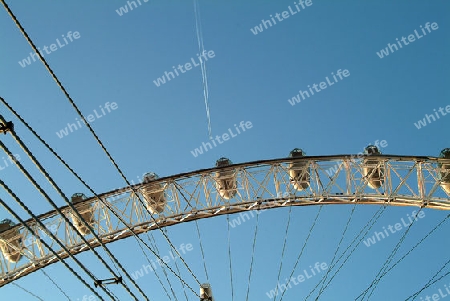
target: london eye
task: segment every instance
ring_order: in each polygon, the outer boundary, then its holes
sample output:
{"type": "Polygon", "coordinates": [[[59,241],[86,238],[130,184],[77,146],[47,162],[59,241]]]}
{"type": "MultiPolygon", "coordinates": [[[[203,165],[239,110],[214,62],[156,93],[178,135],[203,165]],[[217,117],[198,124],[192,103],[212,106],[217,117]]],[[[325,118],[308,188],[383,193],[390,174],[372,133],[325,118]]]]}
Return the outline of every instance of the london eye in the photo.
{"type": "Polygon", "coordinates": [[[113,4],[45,3],[21,4],[2,0],[0,23],[5,42],[0,103],[0,299],[35,300],[365,300],[430,300],[450,296],[450,257],[446,254],[450,198],[450,147],[445,135],[450,123],[443,82],[449,60],[443,55],[448,46],[443,44],[447,3],[441,2],[425,8],[417,4],[326,4],[310,1],[261,4],[212,4],[197,0],[173,6],[141,0],[113,4]]]}

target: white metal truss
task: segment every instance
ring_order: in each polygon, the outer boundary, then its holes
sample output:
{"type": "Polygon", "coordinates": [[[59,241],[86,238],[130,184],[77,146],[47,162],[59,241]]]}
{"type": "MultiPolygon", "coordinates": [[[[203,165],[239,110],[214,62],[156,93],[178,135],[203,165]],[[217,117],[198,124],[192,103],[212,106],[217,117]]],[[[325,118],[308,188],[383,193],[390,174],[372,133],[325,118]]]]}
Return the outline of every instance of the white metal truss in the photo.
{"type": "MultiPolygon", "coordinates": [[[[133,188],[140,193],[154,189],[155,194],[163,195],[166,201],[162,212],[153,215],[154,219],[129,188],[118,189],[98,196],[104,201],[108,202],[128,225],[137,234],[155,229],[193,220],[258,209],[325,204],[371,204],[401,206],[414,206],[445,210],[450,210],[450,193],[443,188],[442,179],[448,179],[448,171],[439,166],[448,166],[450,160],[428,157],[382,156],[370,156],[371,172],[367,175],[367,162],[349,155],[289,158],[245,163],[181,174],[159,179],[150,183],[134,185],[133,188]],[[305,168],[300,172],[309,174],[309,186],[302,190],[296,190],[289,174],[289,168],[294,161],[305,168]],[[231,171],[236,176],[235,192],[230,199],[223,198],[220,192],[220,184],[216,175],[221,173],[229,175],[231,171]],[[382,169],[381,186],[373,189],[369,185],[375,171],[382,169]]],[[[0,251],[0,287],[59,260],[31,233],[24,226],[19,224],[0,234],[0,246],[13,252],[20,252],[23,256],[16,262],[12,262],[0,251]]],[[[48,243],[63,259],[69,256],[45,232],[52,231],[73,255],[89,249],[55,210],[38,216],[48,229],[42,229],[31,219],[26,222],[33,230],[35,234],[48,243]]],[[[89,198],[74,205],[84,217],[87,211],[92,213],[92,225],[97,234],[105,244],[133,235],[105,205],[98,198],[89,198]]],[[[93,247],[100,246],[91,233],[84,236],[93,247]]],[[[59,208],[67,217],[72,218],[70,206],[59,208]]],[[[143,194],[141,200],[147,200],[143,194]]]]}

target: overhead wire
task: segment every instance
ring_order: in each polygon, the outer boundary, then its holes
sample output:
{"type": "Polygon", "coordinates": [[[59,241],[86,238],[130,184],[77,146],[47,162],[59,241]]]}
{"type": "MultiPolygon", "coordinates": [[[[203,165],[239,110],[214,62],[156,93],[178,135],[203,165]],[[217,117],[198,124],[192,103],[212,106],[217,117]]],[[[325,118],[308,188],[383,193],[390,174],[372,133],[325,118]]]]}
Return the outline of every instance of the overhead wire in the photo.
{"type": "MultiPolygon", "coordinates": [[[[93,274],[66,248],[65,244],[58,239],[52,232],[47,229],[43,223],[39,219],[18,197],[1,179],[0,182],[0,186],[7,191],[14,200],[42,227],[48,236],[49,236],[64,249],[65,252],[81,267],[83,271],[87,274],[93,279],[95,284],[97,280],[93,274]]],[[[41,187],[33,180],[32,182],[38,190],[42,193],[43,191],[41,187]]],[[[114,300],[112,295],[106,290],[104,291],[114,300]]],[[[0,140],[0,146],[4,147],[3,143],[0,140]]],[[[21,163],[16,161],[17,165],[21,163]]],[[[27,174],[26,170],[24,170],[27,174]]]]}
{"type": "MultiPolygon", "coordinates": [[[[69,266],[65,260],[52,248],[48,244],[48,243],[41,239],[39,235],[34,235],[47,249],[51,251],[56,258],[82,283],[101,300],[105,300],[79,275],[79,274],[69,266]]],[[[40,221],[16,195],[9,188],[0,178],[0,184],[15,200],[24,209],[32,216],[36,223],[37,223],[43,228],[41,229],[46,229],[45,225],[40,221]]],[[[16,219],[31,233],[35,234],[34,233],[31,227],[14,212],[0,197],[0,204],[16,219]]],[[[52,238],[59,244],[59,240],[55,240],[55,238],[52,233],[47,230],[49,236],[53,236],[52,238]]],[[[82,268],[94,281],[96,281],[95,277],[88,272],[82,268]]],[[[66,249],[65,251],[76,261],[78,260],[72,256],[71,256],[70,252],[66,249]]],[[[113,301],[114,299],[110,296],[113,301]]]]}
{"type": "MultiPolygon", "coordinates": [[[[134,189],[114,159],[108,151],[95,132],[89,123],[88,123],[78,107],[72,99],[49,65],[45,59],[40,53],[27,33],[9,7],[4,0],[0,0],[10,16],[30,45],[36,53],[61,90],[65,95],[69,102],[86,125],[89,130],[92,134],[97,142],[105,153],[117,171],[127,184],[129,189],[135,193],[137,197],[140,202],[150,215],[150,216],[157,227],[161,232],[169,244],[180,257],[182,259],[181,255],[178,252],[171,242],[165,235],[157,221],[146,207],[144,203],[134,189]]],[[[200,286],[200,283],[197,278],[183,260],[182,261],[186,266],[195,280],[200,286]]],[[[130,227],[124,223],[133,235],[137,238],[138,237],[130,227]]],[[[139,239],[148,249],[150,249],[142,239],[139,239]]],[[[191,289],[195,295],[199,296],[196,292],[191,289]]],[[[151,249],[152,253],[154,253],[151,249]]],[[[173,272],[170,268],[169,269],[173,272]]]]}
{"type": "MultiPolygon", "coordinates": [[[[36,264],[34,255],[30,255],[29,253],[24,251],[27,249],[27,246],[18,248],[17,246],[11,243],[4,239],[2,239],[7,245],[19,253],[23,256],[27,257],[27,259],[29,259],[32,264],[36,264]]],[[[69,300],[70,300],[70,298],[61,287],[57,284],[55,280],[44,271],[44,269],[39,269],[40,272],[52,282],[54,286],[56,286],[61,293],[69,300]]],[[[38,235],[39,234],[33,232],[33,236],[37,237],[38,235]]],[[[13,284],[16,282],[10,282],[9,283],[13,284]]]]}
{"type": "MultiPolygon", "coordinates": [[[[97,258],[109,271],[116,279],[118,276],[109,266],[95,249],[91,245],[84,236],[61,211],[48,195],[34,180],[19,161],[14,160],[14,162],[27,178],[38,190],[51,205],[60,215],[64,220],[89,248],[97,258]]],[[[53,179],[34,156],[28,148],[18,136],[13,129],[9,129],[13,137],[23,150],[30,158],[39,170],[52,185],[55,189],[78,216],[79,219],[84,221],[84,219],[71,203],[53,179]]],[[[132,281],[146,300],[148,300],[145,294],[129,275],[122,266],[122,270],[127,277],[132,281]]],[[[13,155],[0,140],[0,148],[4,150],[6,154],[10,157],[13,155]]],[[[134,299],[138,300],[125,283],[121,282],[120,283],[134,299]]],[[[0,123],[6,124],[6,122],[2,115],[0,115],[0,123]]],[[[107,250],[105,245],[105,248],[111,259],[115,258],[109,250],[107,250]]],[[[96,240],[101,241],[99,237],[95,234],[96,240]]],[[[89,226],[91,233],[94,233],[93,229],[89,226]]],[[[122,265],[116,260],[118,265],[122,265]]]]}
{"type": "MultiPolygon", "coordinates": [[[[161,260],[160,256],[153,251],[148,245],[148,244],[143,241],[141,237],[139,237],[123,219],[120,214],[116,212],[109,202],[105,201],[86,183],[68,164],[44,139],[23,119],[9,104],[6,100],[0,97],[0,102],[7,107],[16,118],[20,120],[25,127],[52,153],[63,165],[65,167],[93,194],[95,198],[113,213],[117,217],[119,221],[125,225],[125,226],[135,238],[139,241],[159,259],[161,260]]],[[[195,295],[199,297],[198,293],[191,288],[190,286],[163,261],[163,262],[173,274],[191,290],[195,295]]],[[[140,244],[138,244],[143,253],[147,260],[151,265],[150,260],[140,244]]],[[[159,224],[155,224],[159,227],[159,224]]],[[[175,250],[178,255],[179,253],[175,250]]],[[[180,254],[180,259],[182,259],[181,256],[180,254]]]]}
{"type": "Polygon", "coordinates": [[[200,58],[205,52],[203,40],[203,37],[201,21],[200,10],[198,0],[194,0],[194,11],[195,17],[196,33],[199,51],[199,57],[201,69],[203,86],[203,90],[205,106],[208,124],[208,134],[210,139],[212,139],[211,121],[209,107],[209,92],[207,76],[206,67],[206,63],[200,58]]]}

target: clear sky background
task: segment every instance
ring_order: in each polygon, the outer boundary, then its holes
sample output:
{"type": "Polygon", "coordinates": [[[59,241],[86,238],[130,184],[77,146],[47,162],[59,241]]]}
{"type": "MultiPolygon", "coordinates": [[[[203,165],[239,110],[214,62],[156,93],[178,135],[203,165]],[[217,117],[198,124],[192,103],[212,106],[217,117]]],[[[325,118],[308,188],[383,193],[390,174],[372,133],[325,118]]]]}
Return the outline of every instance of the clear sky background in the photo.
{"type": "MultiPolygon", "coordinates": [[[[385,154],[437,156],[442,149],[449,146],[450,117],[446,115],[418,130],[414,124],[435,110],[450,105],[449,80],[450,5],[448,1],[312,1],[312,5],[256,35],[250,30],[273,15],[295,7],[293,1],[199,1],[205,50],[214,50],[215,57],[207,60],[212,135],[221,135],[242,121],[251,121],[252,128],[195,158],[190,151],[209,141],[200,67],[196,67],[158,87],[152,82],[174,66],[190,62],[198,54],[193,1],[141,1],[141,5],[120,16],[117,12],[127,1],[9,1],[9,5],[38,47],[49,46],[70,31],[79,32],[80,38],[44,56],[85,116],[109,102],[117,102],[117,108],[95,120],[91,125],[129,179],[136,183],[145,172],[154,171],[161,177],[210,167],[223,155],[235,163],[285,157],[295,146],[304,149],[308,155],[356,154],[376,140],[387,140],[388,146],[381,151],[385,154]],[[293,106],[287,100],[314,83],[319,84],[339,69],[347,69],[351,75],[293,106]],[[381,59],[376,53],[402,37],[413,34],[428,22],[438,24],[438,29],[381,59]]],[[[56,134],[79,117],[39,60],[23,68],[19,63],[33,51],[3,7],[0,11],[0,93],[55,150],[99,193],[126,186],[85,126],[62,138],[56,134]]],[[[448,259],[447,223],[382,280],[372,296],[372,300],[402,300],[422,287],[448,259]]],[[[266,293],[275,287],[289,208],[266,211],[260,215],[257,245],[249,300],[269,300],[266,293]]],[[[319,300],[353,300],[371,282],[402,234],[394,234],[370,247],[361,245],[319,300]]],[[[226,216],[199,221],[210,278],[216,300],[231,300],[226,216]]],[[[319,261],[330,264],[352,206],[325,206],[294,275],[319,261]]],[[[234,300],[245,300],[251,256],[253,233],[256,222],[256,217],[231,231],[234,300]]],[[[24,128],[3,106],[0,113],[16,124],[16,130],[69,197],[76,192],[88,193],[24,128]]],[[[292,208],[292,221],[281,280],[288,277],[319,207],[292,208]]],[[[1,161],[0,176],[37,215],[52,209],[15,168],[1,161]]],[[[194,222],[167,228],[175,246],[191,243],[194,250],[186,253],[185,259],[202,282],[206,282],[194,222]]],[[[58,263],[44,269],[74,301],[92,294],[58,263]]],[[[147,262],[133,238],[108,245],[131,273],[147,262]]],[[[16,282],[46,300],[65,300],[64,296],[38,271],[16,282]]],[[[410,232],[398,253],[402,255],[447,214],[425,209],[425,215],[410,232]]],[[[378,208],[374,206],[359,206],[343,243],[345,247],[378,208]]],[[[407,217],[415,208],[389,208],[373,229],[378,231],[407,217]]],[[[153,274],[137,280],[152,300],[167,300],[166,295],[153,274]]],[[[283,300],[302,300],[320,279],[316,276],[286,291],[283,300]]],[[[36,300],[13,284],[0,288],[1,300],[36,300]]],[[[2,140],[35,176],[39,174],[8,134],[2,140]]],[[[110,278],[91,254],[83,253],[78,256],[100,278],[110,278]]],[[[428,288],[419,296],[424,298],[450,285],[449,277],[428,288]]],[[[180,282],[170,275],[178,300],[185,300],[180,282]]],[[[155,231],[161,254],[168,254],[169,249],[159,233],[155,231]]],[[[121,300],[128,300],[123,289],[109,286],[121,300]]],[[[193,280],[184,269],[181,276],[198,291],[193,280]]],[[[0,191],[0,197],[13,204],[6,192],[0,191]]],[[[29,218],[25,212],[12,205],[25,220],[29,218]]],[[[52,192],[58,206],[65,203],[52,192]]],[[[1,208],[0,218],[11,217],[1,208]]],[[[41,185],[48,188],[43,179],[39,178],[41,185]]],[[[192,293],[188,300],[196,300],[192,293]]]]}

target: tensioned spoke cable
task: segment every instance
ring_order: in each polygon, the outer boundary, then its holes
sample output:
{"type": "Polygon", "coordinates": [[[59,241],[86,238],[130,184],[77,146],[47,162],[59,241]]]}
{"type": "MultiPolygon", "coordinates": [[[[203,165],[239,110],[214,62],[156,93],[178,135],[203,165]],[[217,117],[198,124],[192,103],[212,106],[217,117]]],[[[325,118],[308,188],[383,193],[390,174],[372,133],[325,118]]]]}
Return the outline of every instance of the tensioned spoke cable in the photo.
{"type": "MultiPolygon", "coordinates": [[[[319,300],[320,295],[327,289],[329,285],[341,270],[353,253],[361,243],[367,234],[383,214],[384,213],[387,206],[383,206],[375,213],[366,225],[366,226],[362,228],[360,232],[341,255],[336,262],[335,265],[337,265],[341,259],[345,254],[347,251],[353,244],[359,238],[359,241],[356,244],[344,260],[333,275],[329,280],[323,287],[322,285],[322,291],[319,291],[319,293],[315,300],[319,300]],[[364,229],[366,229],[366,230],[360,239],[359,237],[363,233],[364,229]],[[370,225],[366,228],[366,227],[367,225],[370,225]]],[[[329,268],[330,269],[334,268],[334,266],[329,268]]]]}
{"type": "MultiPolygon", "coordinates": [[[[171,300],[169,293],[166,288],[160,277],[156,271],[155,269],[154,271],[155,275],[159,283],[160,283],[163,288],[164,292],[165,292],[167,297],[171,300]]],[[[154,245],[150,239],[150,237],[147,233],[147,238],[149,241],[152,247],[154,248],[155,244],[154,245]]],[[[160,265],[163,270],[164,268],[164,267],[160,265]]],[[[169,284],[170,286],[170,282],[168,280],[169,284]]],[[[151,263],[150,266],[151,267],[152,267],[151,263]]],[[[157,251],[158,253],[158,250],[157,251]]],[[[167,278],[167,275],[166,276],[167,278]]]]}
{"type": "MultiPolygon", "coordinates": [[[[82,277],[68,265],[66,261],[60,257],[61,256],[43,240],[38,235],[34,234],[33,229],[23,220],[0,198],[0,204],[31,233],[49,250],[50,250],[55,257],[81,282],[93,293],[101,300],[105,300],[82,278],[82,277]]],[[[46,229],[42,222],[38,218],[34,218],[36,222],[41,225],[42,229],[46,229]]],[[[0,180],[0,184],[5,187],[5,184],[0,180]]],[[[27,208],[25,204],[22,203],[23,207],[27,208]]],[[[29,212],[34,215],[31,211],[29,212]]],[[[50,234],[52,232],[48,231],[50,234]]],[[[10,192],[9,188],[8,189],[10,192]]],[[[95,277],[94,280],[95,282],[95,277]]]]}
{"type": "MultiPolygon", "coordinates": [[[[342,234],[335,251],[332,260],[329,267],[333,266],[342,242],[344,238],[355,210],[357,205],[355,204],[353,207],[342,234]]],[[[328,268],[325,275],[322,278],[317,284],[310,292],[307,296],[306,295],[305,301],[309,298],[319,285],[322,283],[322,287],[320,288],[320,292],[321,291],[329,273],[331,269],[332,268],[328,268]]]]}
{"type": "Polygon", "coordinates": [[[229,261],[230,279],[232,301],[234,300],[234,290],[233,281],[232,264],[231,255],[230,236],[230,229],[229,214],[227,214],[227,218],[228,240],[228,253],[229,261]]]}
{"type": "Polygon", "coordinates": [[[366,289],[365,291],[358,296],[355,300],[359,299],[359,297],[362,297],[361,301],[362,299],[363,301],[365,297],[371,288],[373,288],[369,294],[367,298],[368,299],[370,298],[382,277],[383,276],[379,277],[387,268],[390,263],[400,247],[410,230],[415,223],[417,215],[420,213],[423,208],[421,208],[414,217],[413,222],[411,223],[403,234],[399,241],[396,245],[393,250],[388,257],[385,262],[382,266],[372,282],[366,289]]]}
{"type": "Polygon", "coordinates": [[[380,276],[379,277],[376,281],[375,285],[372,288],[372,289],[367,298],[367,300],[369,300],[376,288],[378,283],[379,283],[386,273],[385,273],[387,270],[390,263],[393,259],[398,250],[399,250],[400,246],[403,242],[406,237],[412,226],[417,220],[416,218],[423,208],[423,206],[417,213],[414,217],[414,221],[410,224],[393,251],[386,261],[385,263],[380,270],[376,277],[380,276]],[[381,276],[378,275],[382,274],[381,275],[381,276]]]}
{"type": "MultiPolygon", "coordinates": [[[[177,263],[176,259],[175,257],[174,262],[176,269],[177,273],[179,274],[181,273],[179,267],[177,263]]],[[[188,298],[186,292],[186,288],[184,284],[182,283],[181,283],[183,288],[183,292],[186,299],[186,301],[188,301],[188,298]]],[[[165,229],[164,229],[167,235],[168,235],[168,231],[166,227],[165,229]]],[[[153,237],[153,239],[155,244],[156,244],[156,242],[153,237]]]]}
{"type": "MultiPolygon", "coordinates": [[[[317,213],[313,223],[310,229],[306,239],[301,250],[301,251],[298,256],[296,262],[288,279],[291,279],[293,275],[305,248],[310,237],[318,219],[320,215],[323,205],[320,205],[319,209],[317,213]]],[[[279,301],[281,301],[282,300],[284,295],[287,290],[283,290],[282,294],[279,301]]],[[[278,287],[278,282],[277,285],[278,287]]]]}
{"type": "MultiPolygon", "coordinates": [[[[168,276],[164,268],[164,267],[161,266],[163,273],[165,276],[166,280],[168,283],[172,294],[176,301],[178,300],[176,296],[170,281],[168,276]]],[[[160,254],[159,250],[157,246],[156,241],[152,235],[150,240],[150,236],[147,231],[147,237],[150,242],[151,246],[156,250],[156,252],[160,254]]],[[[168,296],[170,300],[172,298],[168,296]]],[[[156,270],[155,273],[156,275],[156,270]]],[[[166,233],[167,235],[167,232],[166,233]]],[[[161,283],[162,285],[162,282],[161,283]]]]}
{"type": "MultiPolygon", "coordinates": [[[[317,300],[325,288],[331,281],[339,272],[343,265],[345,264],[346,260],[341,265],[336,272],[332,277],[327,285],[325,283],[329,274],[334,267],[338,264],[341,259],[351,247],[363,233],[364,229],[369,225],[368,229],[361,239],[362,239],[365,235],[375,223],[377,219],[375,218],[381,210],[381,208],[377,211],[361,230],[342,253],[335,262],[335,256],[336,256],[348,227],[350,223],[352,217],[357,205],[356,204],[352,210],[351,214],[348,219],[346,227],[339,243],[332,261],[325,275],[311,291],[308,296],[312,294],[320,284],[321,286],[318,295],[315,300],[317,300]]],[[[352,250],[347,258],[349,258],[353,252],[352,250]]],[[[358,246],[359,244],[355,245],[358,246]]],[[[304,299],[307,300],[308,298],[304,299]]]]}
{"type": "MultiPolygon", "coordinates": [[[[195,279],[199,285],[201,285],[199,281],[196,277],[193,272],[182,257],[181,256],[176,249],[177,248],[174,248],[178,255],[179,255],[180,259],[184,264],[188,270],[195,279]]],[[[180,194],[183,198],[188,204],[192,209],[193,207],[190,203],[188,199],[181,190],[180,187],[178,187],[177,183],[175,183],[175,187],[180,194]]],[[[161,230],[163,233],[165,235],[164,231],[161,230]]]]}
{"type": "MultiPolygon", "coordinates": [[[[183,292],[186,299],[186,301],[189,301],[187,296],[186,289],[185,285],[182,283],[181,283],[183,288],[183,292]]],[[[180,270],[176,261],[175,259],[174,263],[176,268],[177,273],[180,274],[180,270]]]]}
{"type": "Polygon", "coordinates": [[[39,270],[55,285],[62,294],[64,294],[64,295],[69,301],[71,300],[70,298],[54,280],[42,269],[39,270]]]}
{"type": "MultiPolygon", "coordinates": [[[[278,284],[280,280],[281,273],[282,269],[283,262],[285,250],[287,242],[288,233],[290,225],[291,214],[292,210],[292,206],[289,206],[289,211],[288,218],[286,226],[284,241],[281,255],[280,260],[280,264],[278,272],[277,280],[277,284],[278,284]]],[[[278,293],[278,285],[276,287],[274,297],[274,301],[276,300],[276,297],[278,293]]]]}
{"type": "Polygon", "coordinates": [[[10,283],[21,289],[32,296],[39,300],[44,301],[46,301],[33,293],[19,285],[14,282],[10,283]]]}
{"type": "MultiPolygon", "coordinates": [[[[15,117],[19,119],[26,127],[63,165],[93,194],[96,199],[106,207],[117,217],[119,221],[125,225],[125,226],[135,238],[138,242],[138,245],[146,257],[148,262],[150,263],[150,260],[147,255],[144,251],[140,243],[141,243],[149,250],[159,259],[161,259],[159,255],[154,252],[131,228],[123,219],[119,213],[113,208],[109,202],[102,200],[94,190],[72,169],[62,157],[58,155],[48,143],[39,136],[36,132],[1,96],[0,101],[13,113],[15,117]]],[[[198,293],[191,288],[184,280],[169,267],[167,268],[182,282],[198,297],[200,297],[198,293]]],[[[154,223],[159,227],[157,228],[161,230],[158,223],[154,223]]],[[[182,259],[177,250],[175,250],[180,257],[182,259]]],[[[163,262],[166,266],[165,262],[163,262]]]]}
{"type": "Polygon", "coordinates": [[[436,273],[435,274],[424,287],[412,295],[408,297],[405,301],[409,300],[410,298],[414,298],[411,300],[415,300],[418,295],[424,290],[433,284],[437,282],[443,278],[450,274],[450,271],[446,273],[437,279],[433,281],[432,279],[433,279],[441,272],[444,267],[450,263],[450,259],[449,261],[447,261],[443,267],[436,273]]]}
{"type": "Polygon", "coordinates": [[[256,222],[254,234],[252,250],[250,268],[248,280],[247,290],[246,297],[246,301],[248,301],[249,293],[250,289],[251,279],[252,274],[255,250],[257,235],[258,231],[259,219],[259,213],[256,213],[256,222]]]}
{"type": "MultiPolygon", "coordinates": [[[[61,90],[65,95],[69,102],[83,121],[95,139],[107,156],[117,171],[120,175],[125,181],[131,191],[136,194],[137,198],[150,215],[150,216],[157,227],[161,232],[171,247],[182,258],[181,256],[168,238],[161,229],[159,224],[147,208],[122,171],[112,156],[106,148],[89,123],[88,123],[80,110],[68,93],[51,68],[45,59],[41,54],[23,27],[4,0],[0,0],[6,10],[30,45],[36,53],[61,90]]],[[[196,281],[200,286],[200,283],[195,275],[190,271],[196,281]]],[[[198,293],[193,292],[198,296],[198,293]]],[[[133,230],[129,229],[135,234],[133,230]]],[[[140,240],[145,244],[142,239],[140,240]]],[[[191,269],[187,266],[188,270],[191,269]]]]}
{"type": "MultiPolygon", "coordinates": [[[[45,191],[40,187],[23,166],[18,160],[14,160],[14,162],[18,168],[22,171],[26,177],[36,188],[60,215],[64,220],[81,239],[90,249],[94,254],[116,279],[119,277],[116,274],[80,232],[72,223],[61,211],[55,203],[51,199],[45,191]]],[[[16,134],[12,128],[11,133],[17,142],[32,161],[45,176],[47,179],[68,204],[71,206],[74,212],[78,212],[79,218],[84,221],[84,219],[79,213],[72,205],[64,194],[42,166],[26,146],[16,134]]],[[[10,157],[14,156],[5,145],[0,140],[0,148],[10,157]]],[[[125,283],[121,282],[121,284],[133,298],[137,301],[137,298],[126,285],[125,283]]],[[[0,114],[0,122],[6,124],[6,122],[0,114]]],[[[145,299],[148,300],[144,293],[140,290],[145,299]]],[[[129,274],[123,269],[126,275],[129,274]]],[[[92,228],[91,230],[92,234],[94,232],[92,228]]]]}
{"type": "Polygon", "coordinates": [[[198,224],[198,222],[199,221],[195,220],[195,223],[197,231],[197,235],[198,235],[201,252],[203,264],[204,269],[206,277],[207,282],[209,283],[209,278],[207,270],[206,263],[202,241],[198,224]]]}
{"type": "MultiPolygon", "coordinates": [[[[122,222],[133,235],[134,237],[144,244],[145,247],[153,253],[171,272],[193,292],[196,296],[200,297],[198,293],[193,290],[185,281],[169,267],[151,247],[140,237],[134,232],[131,228],[123,219],[119,214],[115,213],[116,217],[122,222]]],[[[114,212],[115,212],[108,202],[103,202],[104,205],[109,209],[114,212]]],[[[149,263],[150,263],[150,261],[147,255],[143,250],[141,245],[139,244],[138,244],[141,249],[144,253],[149,263]]],[[[101,198],[100,198],[96,195],[97,199],[101,200],[101,198]]],[[[181,255],[179,255],[180,259],[181,259],[181,255]]],[[[179,254],[178,251],[177,252],[176,250],[177,254],[179,254]]]]}
{"type": "Polygon", "coordinates": [[[449,219],[450,215],[449,213],[444,219],[431,230],[412,248],[407,252],[398,260],[388,269],[379,277],[383,277],[389,272],[397,265],[402,261],[415,249],[427,238],[435,231],[439,228],[449,219]]]}

